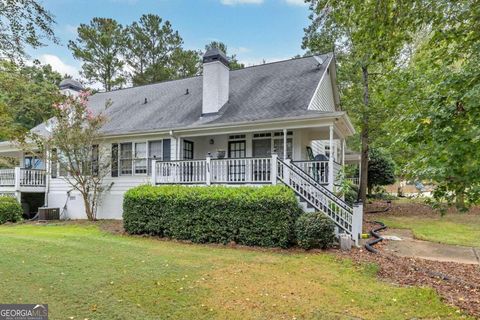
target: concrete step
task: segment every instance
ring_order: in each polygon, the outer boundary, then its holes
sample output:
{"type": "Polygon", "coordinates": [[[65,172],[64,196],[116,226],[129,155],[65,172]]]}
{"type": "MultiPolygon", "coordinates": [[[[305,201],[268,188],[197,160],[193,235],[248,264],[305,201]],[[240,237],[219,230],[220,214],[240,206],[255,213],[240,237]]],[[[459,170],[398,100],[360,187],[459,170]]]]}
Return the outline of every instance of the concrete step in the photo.
{"type": "Polygon", "coordinates": [[[299,204],[303,211],[307,213],[315,212],[316,210],[306,202],[304,201],[299,201],[299,204]]]}

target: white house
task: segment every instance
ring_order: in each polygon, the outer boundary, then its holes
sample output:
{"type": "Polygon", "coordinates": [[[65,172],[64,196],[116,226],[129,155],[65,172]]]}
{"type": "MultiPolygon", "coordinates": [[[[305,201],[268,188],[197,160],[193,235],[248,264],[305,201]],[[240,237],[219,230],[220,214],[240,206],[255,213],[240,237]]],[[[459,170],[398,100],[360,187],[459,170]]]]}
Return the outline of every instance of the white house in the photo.
{"type": "MultiPolygon", "coordinates": [[[[225,184],[230,185],[282,183],[292,188],[303,202],[331,217],[342,229],[358,238],[358,218],[353,214],[354,210],[333,194],[341,168],[347,161],[345,139],[355,133],[347,113],[341,110],[336,83],[335,61],[333,54],[325,54],[271,63],[230,71],[226,56],[214,48],[203,56],[203,76],[199,76],[95,94],[89,98],[89,107],[95,110],[102,109],[108,101],[111,105],[106,112],[109,120],[102,130],[112,154],[111,173],[107,181],[113,185],[104,198],[97,216],[102,219],[120,219],[122,215],[122,201],[124,192],[133,187],[144,183],[163,184],[193,184],[204,185],[225,184]]],[[[85,218],[82,200],[63,179],[61,171],[46,173],[43,161],[24,154],[9,143],[0,143],[0,155],[18,156],[19,168],[0,170],[0,193],[15,195],[20,200],[35,193],[45,197],[45,206],[62,208],[63,217],[73,219],[85,218]]],[[[68,94],[75,94],[82,89],[74,80],[62,81],[61,90],[68,94]]],[[[45,131],[45,123],[33,129],[38,132],[45,131]]]]}

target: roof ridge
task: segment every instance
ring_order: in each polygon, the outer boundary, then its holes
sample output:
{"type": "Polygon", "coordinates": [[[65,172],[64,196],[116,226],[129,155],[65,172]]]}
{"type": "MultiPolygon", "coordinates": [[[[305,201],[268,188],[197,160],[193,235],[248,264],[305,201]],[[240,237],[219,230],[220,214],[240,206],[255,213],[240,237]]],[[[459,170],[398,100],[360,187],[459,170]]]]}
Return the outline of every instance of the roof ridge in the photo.
{"type": "MultiPolygon", "coordinates": [[[[202,75],[193,75],[195,76],[190,76],[178,79],[170,79],[142,85],[116,89],[109,91],[100,91],[95,93],[94,95],[101,94],[106,94],[119,91],[138,88],[165,83],[184,80],[191,79],[204,76],[202,75]]],[[[310,55],[299,57],[295,57],[288,59],[270,62],[265,63],[256,65],[248,66],[240,69],[230,70],[230,72],[236,72],[257,67],[260,67],[269,65],[291,61],[304,59],[308,58],[312,58],[314,56],[332,54],[333,56],[333,52],[326,52],[324,53],[310,54],[310,55]]]]}

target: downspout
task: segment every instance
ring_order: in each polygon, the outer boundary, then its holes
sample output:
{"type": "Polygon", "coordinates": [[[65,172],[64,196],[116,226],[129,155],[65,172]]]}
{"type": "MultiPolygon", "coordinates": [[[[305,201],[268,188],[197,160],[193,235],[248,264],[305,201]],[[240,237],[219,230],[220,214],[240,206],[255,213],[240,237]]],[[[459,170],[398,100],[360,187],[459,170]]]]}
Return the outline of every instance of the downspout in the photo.
{"type": "Polygon", "coordinates": [[[47,145],[46,153],[45,172],[45,190],[44,203],[44,207],[48,207],[48,198],[50,181],[51,163],[50,152],[48,147],[47,145]]]}

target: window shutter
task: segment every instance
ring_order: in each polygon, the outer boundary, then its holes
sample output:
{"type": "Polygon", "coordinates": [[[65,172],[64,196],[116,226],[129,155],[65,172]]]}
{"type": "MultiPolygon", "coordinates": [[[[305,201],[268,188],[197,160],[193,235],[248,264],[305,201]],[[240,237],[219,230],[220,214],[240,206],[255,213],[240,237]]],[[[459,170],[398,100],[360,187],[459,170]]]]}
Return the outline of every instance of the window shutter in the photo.
{"type": "Polygon", "coordinates": [[[51,178],[57,178],[58,166],[57,151],[56,149],[52,149],[51,154],[51,178]]]}
{"type": "Polygon", "coordinates": [[[118,151],[119,145],[115,143],[116,144],[112,144],[111,155],[111,176],[114,177],[118,177],[118,151]]]}
{"type": "Polygon", "coordinates": [[[91,165],[92,175],[94,176],[98,176],[99,172],[99,145],[93,145],[92,148],[92,154],[91,165]]]}
{"type": "Polygon", "coordinates": [[[171,159],[171,139],[164,139],[163,142],[163,161],[170,161],[171,159]]]}

